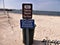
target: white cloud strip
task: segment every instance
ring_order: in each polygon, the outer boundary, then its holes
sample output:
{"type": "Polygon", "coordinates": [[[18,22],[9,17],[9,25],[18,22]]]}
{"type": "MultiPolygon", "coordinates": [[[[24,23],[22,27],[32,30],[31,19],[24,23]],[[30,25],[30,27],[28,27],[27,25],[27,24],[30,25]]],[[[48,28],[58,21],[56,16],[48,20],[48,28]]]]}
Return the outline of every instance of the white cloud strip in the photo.
{"type": "MultiPolygon", "coordinates": [[[[22,9],[22,3],[26,3],[26,2],[34,4],[33,5],[33,9],[36,10],[40,10],[47,11],[45,10],[50,11],[60,11],[60,0],[4,0],[6,2],[5,3],[5,8],[14,9],[22,9]]],[[[0,8],[4,7],[3,6],[3,5],[2,0],[0,2],[0,8]]]]}

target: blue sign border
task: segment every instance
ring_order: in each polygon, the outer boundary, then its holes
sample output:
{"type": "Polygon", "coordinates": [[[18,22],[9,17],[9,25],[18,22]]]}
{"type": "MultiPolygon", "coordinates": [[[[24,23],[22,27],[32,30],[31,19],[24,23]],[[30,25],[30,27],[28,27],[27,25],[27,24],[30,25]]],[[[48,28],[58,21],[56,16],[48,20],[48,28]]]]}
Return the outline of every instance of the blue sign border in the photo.
{"type": "Polygon", "coordinates": [[[23,19],[21,19],[20,22],[20,27],[23,28],[34,28],[35,27],[34,20],[32,19],[27,20],[23,19]]]}

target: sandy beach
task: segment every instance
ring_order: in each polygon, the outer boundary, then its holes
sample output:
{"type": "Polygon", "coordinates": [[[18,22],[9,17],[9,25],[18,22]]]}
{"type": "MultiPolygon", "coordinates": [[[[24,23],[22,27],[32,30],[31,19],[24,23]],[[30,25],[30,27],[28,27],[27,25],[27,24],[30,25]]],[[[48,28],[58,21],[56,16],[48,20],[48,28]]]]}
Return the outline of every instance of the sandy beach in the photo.
{"type": "MultiPolygon", "coordinates": [[[[7,15],[1,15],[0,13],[0,45],[24,45],[22,42],[23,38],[22,40],[22,29],[20,27],[20,19],[22,19],[22,14],[13,13],[9,13],[8,15],[6,14],[7,15]],[[8,16],[9,15],[9,19],[8,16]]],[[[33,18],[35,21],[36,26],[34,36],[34,41],[35,39],[38,43],[40,40],[46,39],[53,40],[60,40],[60,16],[54,16],[40,15],[33,15],[33,18]]],[[[40,43],[37,44],[40,45],[40,43]]],[[[35,45],[37,45],[36,43],[35,45]]]]}

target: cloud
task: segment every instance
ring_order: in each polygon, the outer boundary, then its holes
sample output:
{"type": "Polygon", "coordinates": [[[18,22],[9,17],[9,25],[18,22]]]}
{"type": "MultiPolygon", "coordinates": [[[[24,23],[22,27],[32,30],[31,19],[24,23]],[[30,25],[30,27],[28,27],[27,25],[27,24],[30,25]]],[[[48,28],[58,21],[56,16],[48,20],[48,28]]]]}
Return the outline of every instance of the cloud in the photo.
{"type": "Polygon", "coordinates": [[[56,11],[60,10],[59,8],[60,8],[59,4],[60,6],[60,2],[56,1],[44,1],[46,2],[42,1],[41,2],[36,4],[35,2],[34,7],[34,9],[37,10],[45,10],[52,11],[56,11]]]}
{"type": "MultiPolygon", "coordinates": [[[[11,9],[9,8],[14,9],[22,9],[22,3],[32,3],[33,5],[33,9],[36,10],[43,10],[56,11],[60,11],[60,0],[5,0],[5,8],[7,8],[11,9]]],[[[3,7],[2,3],[0,3],[0,7],[3,7]]]]}
{"type": "MultiPolygon", "coordinates": [[[[5,8],[14,9],[19,9],[20,4],[19,6],[19,0],[4,0],[5,8]]],[[[0,8],[3,8],[3,0],[1,0],[0,3],[0,8]]]]}
{"type": "Polygon", "coordinates": [[[3,4],[2,0],[0,0],[0,8],[3,8],[3,4]]]}

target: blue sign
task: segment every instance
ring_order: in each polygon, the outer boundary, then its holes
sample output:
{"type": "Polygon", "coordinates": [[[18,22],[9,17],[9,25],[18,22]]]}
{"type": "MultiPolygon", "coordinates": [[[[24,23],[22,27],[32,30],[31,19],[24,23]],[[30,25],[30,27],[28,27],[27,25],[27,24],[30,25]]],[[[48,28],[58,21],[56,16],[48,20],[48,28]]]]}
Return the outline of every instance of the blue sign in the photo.
{"type": "Polygon", "coordinates": [[[20,27],[23,28],[34,28],[34,20],[32,19],[27,20],[23,19],[21,20],[20,21],[20,27]]]}

